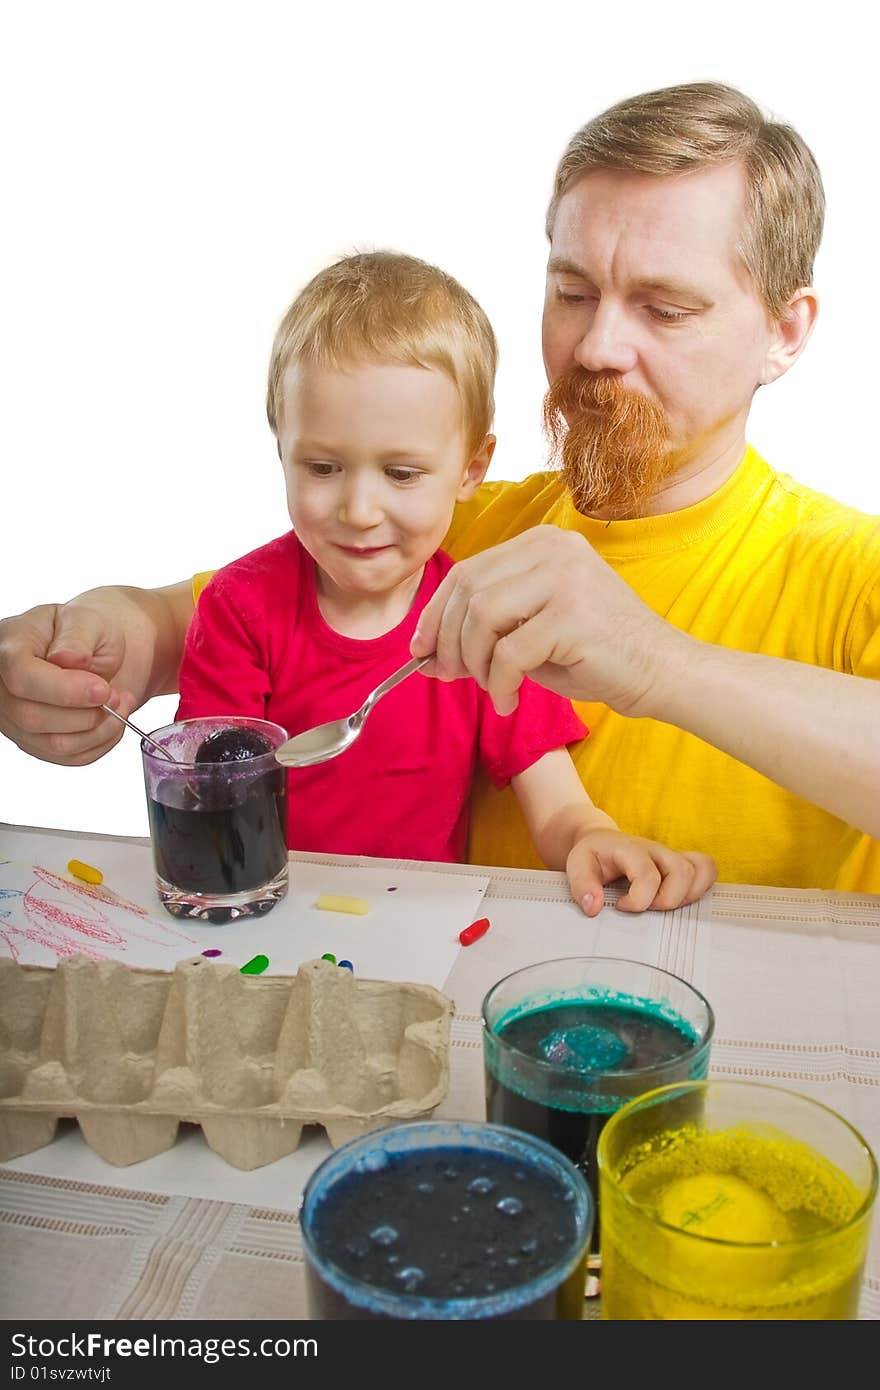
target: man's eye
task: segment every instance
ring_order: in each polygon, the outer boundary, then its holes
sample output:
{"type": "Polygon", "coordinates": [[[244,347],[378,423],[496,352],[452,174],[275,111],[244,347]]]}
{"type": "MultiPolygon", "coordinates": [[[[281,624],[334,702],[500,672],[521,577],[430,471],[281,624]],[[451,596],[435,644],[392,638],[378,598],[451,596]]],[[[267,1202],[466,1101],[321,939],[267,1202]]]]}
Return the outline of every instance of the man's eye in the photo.
{"type": "Polygon", "coordinates": [[[556,296],[559,301],[568,304],[581,304],[586,302],[586,297],[583,293],[570,292],[557,287],[556,296]]]}
{"type": "Polygon", "coordinates": [[[671,323],[682,322],[691,317],[691,311],[679,311],[667,309],[660,306],[649,305],[648,308],[650,313],[658,320],[665,323],[671,323]]]}

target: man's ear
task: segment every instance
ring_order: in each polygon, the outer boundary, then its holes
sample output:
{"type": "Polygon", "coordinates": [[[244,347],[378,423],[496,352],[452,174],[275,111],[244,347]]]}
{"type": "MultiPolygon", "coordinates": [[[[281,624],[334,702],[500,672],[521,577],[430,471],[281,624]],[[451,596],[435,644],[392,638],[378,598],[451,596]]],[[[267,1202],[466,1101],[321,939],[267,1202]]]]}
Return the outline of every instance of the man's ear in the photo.
{"type": "Polygon", "coordinates": [[[472,497],[482,482],[489,467],[496,445],[496,437],[490,434],[485,436],[479,449],[470,460],[457,494],[456,500],[460,502],[465,501],[472,497]]]}
{"type": "Polygon", "coordinates": [[[758,384],[767,385],[785,374],[801,354],[812,332],[818,313],[818,299],[810,286],[799,289],[792,297],[782,318],[773,322],[769,347],[758,384]]]}

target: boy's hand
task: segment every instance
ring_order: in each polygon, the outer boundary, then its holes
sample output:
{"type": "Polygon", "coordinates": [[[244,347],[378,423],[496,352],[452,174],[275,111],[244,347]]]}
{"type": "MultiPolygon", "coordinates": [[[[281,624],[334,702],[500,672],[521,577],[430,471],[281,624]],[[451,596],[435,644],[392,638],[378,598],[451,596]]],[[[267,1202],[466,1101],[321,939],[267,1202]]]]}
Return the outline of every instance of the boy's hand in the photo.
{"type": "Polygon", "coordinates": [[[697,901],[713,884],[717,876],[717,868],[711,856],[698,852],[678,852],[656,842],[626,834],[617,829],[597,828],[586,832],[576,841],[567,858],[566,871],[574,897],[589,918],[596,916],[604,903],[604,885],[622,877],[629,880],[629,889],[615,904],[621,911],[668,910],[697,901]]]}

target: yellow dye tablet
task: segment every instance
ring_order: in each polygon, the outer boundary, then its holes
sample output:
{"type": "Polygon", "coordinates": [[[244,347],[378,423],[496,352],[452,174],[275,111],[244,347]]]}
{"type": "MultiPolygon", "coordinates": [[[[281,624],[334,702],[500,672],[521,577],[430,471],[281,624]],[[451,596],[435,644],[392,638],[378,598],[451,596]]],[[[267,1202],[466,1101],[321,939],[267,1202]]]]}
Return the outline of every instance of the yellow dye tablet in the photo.
{"type": "Polygon", "coordinates": [[[660,1219],[666,1223],[700,1236],[740,1243],[761,1243],[791,1239],[790,1225],[784,1215],[766,1194],[737,1177],[726,1174],[706,1173],[685,1177],[672,1182],[658,1195],[657,1208],[660,1219]]]}
{"type": "Polygon", "coordinates": [[[103,883],[103,873],[96,868],[73,858],[67,865],[68,872],[72,875],[86,882],[97,885],[103,883]]]}
{"type": "Polygon", "coordinates": [[[318,909],[359,915],[367,914],[370,910],[370,906],[368,900],[362,898],[341,896],[326,894],[320,894],[315,904],[318,909]]]}

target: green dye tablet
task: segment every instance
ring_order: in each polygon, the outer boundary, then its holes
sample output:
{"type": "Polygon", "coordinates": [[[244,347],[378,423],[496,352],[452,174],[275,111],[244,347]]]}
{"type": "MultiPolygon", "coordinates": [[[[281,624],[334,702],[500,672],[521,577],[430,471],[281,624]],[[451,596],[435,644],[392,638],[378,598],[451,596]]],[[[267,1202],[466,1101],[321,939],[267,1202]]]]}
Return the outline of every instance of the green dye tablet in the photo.
{"type": "Polygon", "coordinates": [[[267,969],[269,962],[268,957],[262,954],[258,954],[241,967],[240,973],[251,975],[258,975],[262,973],[267,969]]]}

